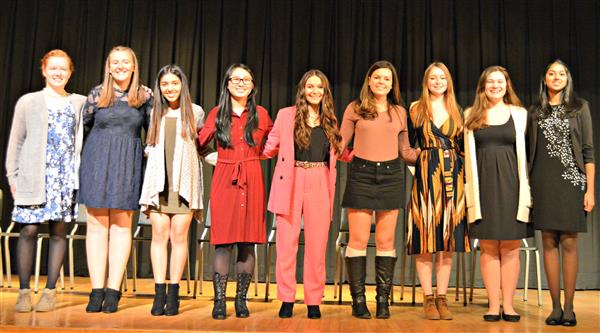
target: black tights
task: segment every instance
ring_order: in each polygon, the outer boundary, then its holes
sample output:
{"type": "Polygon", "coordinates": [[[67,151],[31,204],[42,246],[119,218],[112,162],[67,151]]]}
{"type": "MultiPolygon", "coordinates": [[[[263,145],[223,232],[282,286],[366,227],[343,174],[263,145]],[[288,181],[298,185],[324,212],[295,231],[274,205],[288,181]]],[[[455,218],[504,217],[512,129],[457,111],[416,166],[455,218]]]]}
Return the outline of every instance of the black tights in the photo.
{"type": "Polygon", "coordinates": [[[237,273],[244,273],[253,274],[255,263],[255,244],[251,243],[237,243],[233,244],[221,244],[215,246],[215,254],[213,264],[213,268],[214,272],[224,275],[229,273],[230,262],[231,254],[233,250],[233,246],[237,244],[237,261],[236,263],[237,273]]]}
{"type": "MultiPolygon", "coordinates": [[[[30,289],[30,278],[32,271],[32,265],[34,258],[39,229],[40,224],[21,224],[20,236],[17,245],[17,261],[20,289],[30,289]]],[[[46,288],[51,289],[55,289],[60,270],[63,264],[67,243],[66,239],[67,223],[60,221],[52,221],[48,223],[50,235],[48,258],[46,288]]]]}
{"type": "Polygon", "coordinates": [[[562,267],[564,294],[564,311],[566,316],[570,317],[573,312],[573,302],[576,284],[578,269],[577,244],[577,233],[570,233],[555,231],[543,231],[542,234],[544,254],[544,265],[553,306],[553,312],[560,313],[561,309],[560,288],[560,260],[561,258],[559,248],[562,249],[562,267]]]}

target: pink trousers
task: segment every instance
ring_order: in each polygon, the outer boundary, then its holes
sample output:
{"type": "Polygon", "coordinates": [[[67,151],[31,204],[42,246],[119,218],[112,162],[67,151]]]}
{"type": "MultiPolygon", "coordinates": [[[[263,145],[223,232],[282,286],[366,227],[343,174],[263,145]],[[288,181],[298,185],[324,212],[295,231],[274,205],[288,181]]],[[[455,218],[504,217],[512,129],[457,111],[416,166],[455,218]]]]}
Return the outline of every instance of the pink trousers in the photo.
{"type": "Polygon", "coordinates": [[[290,215],[277,214],[276,219],[277,226],[276,241],[277,258],[276,263],[277,295],[278,299],[284,302],[294,302],[296,291],[296,263],[299,237],[303,222],[305,243],[304,250],[304,304],[309,305],[319,305],[322,299],[326,281],[325,254],[330,224],[329,181],[329,171],[327,167],[308,168],[294,167],[294,179],[290,215]]]}

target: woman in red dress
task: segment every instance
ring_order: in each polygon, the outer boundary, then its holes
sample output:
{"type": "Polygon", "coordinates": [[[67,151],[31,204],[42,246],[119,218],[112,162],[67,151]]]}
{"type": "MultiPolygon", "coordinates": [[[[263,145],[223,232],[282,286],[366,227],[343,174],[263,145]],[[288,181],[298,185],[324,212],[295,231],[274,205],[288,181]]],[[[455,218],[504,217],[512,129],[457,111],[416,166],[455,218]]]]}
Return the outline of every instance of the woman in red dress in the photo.
{"type": "Polygon", "coordinates": [[[249,67],[243,64],[233,64],[228,69],[222,82],[219,105],[211,110],[198,137],[200,148],[205,148],[215,135],[218,157],[214,172],[210,194],[210,212],[212,217],[210,240],[215,246],[213,285],[215,294],[212,315],[214,319],[226,319],[226,288],[229,271],[230,259],[233,246],[237,244],[237,287],[235,301],[236,317],[246,318],[250,315],[245,301],[255,262],[254,248],[256,243],[264,243],[266,239],[265,214],[265,194],[263,177],[259,157],[264,141],[272,127],[272,122],[266,109],[256,104],[254,97],[256,93],[253,74],[249,67]]]}

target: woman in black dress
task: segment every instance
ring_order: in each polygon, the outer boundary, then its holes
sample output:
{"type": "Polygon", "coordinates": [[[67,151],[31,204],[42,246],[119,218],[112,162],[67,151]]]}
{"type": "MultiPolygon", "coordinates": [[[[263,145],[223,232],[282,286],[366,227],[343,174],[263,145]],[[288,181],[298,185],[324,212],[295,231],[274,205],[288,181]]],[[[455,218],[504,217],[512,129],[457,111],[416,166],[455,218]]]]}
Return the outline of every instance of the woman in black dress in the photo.
{"type": "Polygon", "coordinates": [[[466,110],[465,135],[465,162],[466,180],[465,189],[470,236],[479,239],[481,251],[481,272],[488,295],[489,308],[483,319],[487,321],[497,321],[501,318],[507,321],[519,321],[520,317],[513,308],[513,297],[518,281],[520,265],[519,250],[521,238],[533,236],[533,231],[528,221],[531,202],[527,174],[525,138],[527,111],[523,108],[513,89],[508,73],[502,66],[492,66],[484,70],[478,82],[475,100],[472,107],[466,110]],[[500,317],[500,296],[502,296],[503,313],[500,317]]]}
{"type": "Polygon", "coordinates": [[[133,211],[138,209],[142,179],[142,145],[140,137],[142,126],[146,124],[152,105],[151,90],[139,84],[139,69],[137,59],[132,49],[122,46],[117,46],[111,50],[106,60],[104,82],[90,91],[83,113],[84,130],[87,135],[83,149],[80,173],[80,190],[78,194],[78,202],[87,205],[86,251],[92,289],[86,312],[116,312],[120,295],[119,290],[131,249],[131,228],[133,211]]]}
{"type": "Polygon", "coordinates": [[[571,73],[564,62],[557,60],[548,65],[540,81],[539,100],[531,109],[528,131],[529,157],[532,191],[534,203],[533,216],[535,228],[542,231],[545,270],[553,305],[553,311],[546,320],[547,325],[557,325],[572,326],[576,325],[576,318],[573,309],[573,302],[578,268],[577,245],[577,232],[586,232],[586,216],[594,207],[594,177],[595,171],[592,126],[589,103],[574,94],[571,73]],[[564,291],[564,312],[561,307],[560,292],[560,283],[559,248],[562,248],[562,263],[564,291]]]}

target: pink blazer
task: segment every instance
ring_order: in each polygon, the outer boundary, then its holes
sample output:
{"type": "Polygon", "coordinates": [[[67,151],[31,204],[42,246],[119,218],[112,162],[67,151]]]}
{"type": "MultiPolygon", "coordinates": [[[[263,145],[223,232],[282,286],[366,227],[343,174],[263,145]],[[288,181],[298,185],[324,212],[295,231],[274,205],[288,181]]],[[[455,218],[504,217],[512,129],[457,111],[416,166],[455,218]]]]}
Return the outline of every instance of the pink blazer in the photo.
{"type": "MultiPolygon", "coordinates": [[[[289,215],[291,207],[291,199],[294,181],[293,177],[294,173],[294,128],[296,111],[296,107],[292,106],[279,110],[274,126],[269,135],[267,141],[261,154],[261,159],[267,159],[278,155],[278,158],[273,177],[267,209],[276,214],[289,215]]],[[[330,217],[332,217],[335,191],[336,177],[336,163],[337,157],[334,149],[331,149],[329,163],[329,179],[330,217]]]]}

